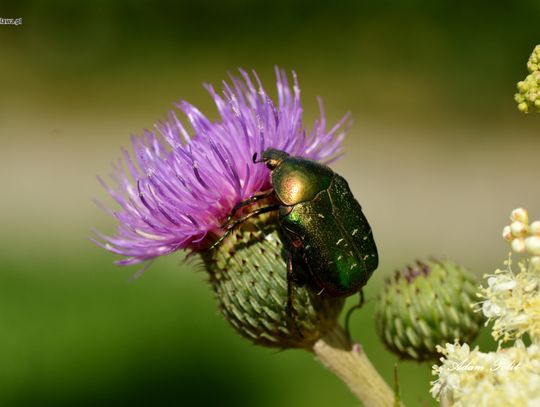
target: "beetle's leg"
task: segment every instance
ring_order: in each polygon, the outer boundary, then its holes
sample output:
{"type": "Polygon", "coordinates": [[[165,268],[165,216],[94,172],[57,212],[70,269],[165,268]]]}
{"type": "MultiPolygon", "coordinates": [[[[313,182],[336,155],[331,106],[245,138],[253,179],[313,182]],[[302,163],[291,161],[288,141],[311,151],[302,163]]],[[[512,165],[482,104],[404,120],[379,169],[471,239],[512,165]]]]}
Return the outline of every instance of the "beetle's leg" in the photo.
{"type": "Polygon", "coordinates": [[[242,223],[246,220],[254,216],[264,213],[273,211],[279,209],[279,205],[271,205],[264,207],[259,208],[238,219],[231,223],[227,224],[225,228],[225,233],[207,250],[213,250],[224,240],[232,233],[233,229],[242,223]]]}
{"type": "Polygon", "coordinates": [[[294,311],[293,304],[293,290],[292,283],[295,279],[293,268],[292,254],[290,251],[288,255],[287,266],[287,303],[286,312],[288,320],[292,319],[292,315],[294,311]]]}
{"type": "Polygon", "coordinates": [[[234,229],[234,228],[248,219],[254,216],[265,213],[277,210],[279,209],[279,204],[272,204],[274,205],[270,205],[263,207],[261,207],[253,211],[238,219],[231,223],[229,223],[223,228],[228,231],[234,229]]]}
{"type": "Polygon", "coordinates": [[[355,310],[361,308],[364,304],[365,301],[364,296],[363,289],[360,289],[359,294],[360,298],[359,303],[350,308],[347,313],[345,319],[345,330],[349,339],[351,338],[350,333],[349,321],[352,314],[355,310]]]}
{"type": "Polygon", "coordinates": [[[228,225],[238,210],[257,201],[265,198],[269,196],[273,193],[273,189],[268,189],[270,190],[262,191],[258,192],[249,198],[236,204],[231,211],[223,225],[220,227],[224,228],[228,225]]]}
{"type": "Polygon", "coordinates": [[[294,294],[293,283],[297,283],[297,279],[293,267],[293,255],[292,250],[295,250],[293,246],[289,252],[287,264],[287,303],[286,312],[289,325],[295,326],[293,327],[302,339],[303,335],[293,314],[295,313],[293,306],[294,294]]]}

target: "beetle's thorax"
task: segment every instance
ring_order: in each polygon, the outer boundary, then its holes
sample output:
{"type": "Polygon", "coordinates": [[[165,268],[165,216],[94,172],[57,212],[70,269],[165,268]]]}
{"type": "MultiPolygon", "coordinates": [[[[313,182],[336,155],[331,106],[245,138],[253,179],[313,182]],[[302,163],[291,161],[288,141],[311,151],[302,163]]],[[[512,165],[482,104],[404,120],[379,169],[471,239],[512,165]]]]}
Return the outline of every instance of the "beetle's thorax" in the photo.
{"type": "Polygon", "coordinates": [[[282,205],[293,205],[313,199],[318,193],[329,187],[335,173],[328,167],[317,162],[296,157],[288,157],[281,162],[272,172],[271,177],[273,187],[276,195],[282,205]]]}

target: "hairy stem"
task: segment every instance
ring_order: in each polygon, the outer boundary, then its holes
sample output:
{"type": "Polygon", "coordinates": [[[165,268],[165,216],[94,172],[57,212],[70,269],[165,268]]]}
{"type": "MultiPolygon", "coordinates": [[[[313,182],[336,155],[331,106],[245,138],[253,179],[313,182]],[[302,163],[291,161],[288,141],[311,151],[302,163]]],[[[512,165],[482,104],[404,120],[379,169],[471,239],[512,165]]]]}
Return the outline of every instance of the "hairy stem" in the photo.
{"type": "MultiPolygon", "coordinates": [[[[391,407],[396,406],[395,396],[392,390],[373,366],[366,355],[358,344],[352,344],[343,328],[336,324],[336,325],[314,344],[312,350],[320,361],[346,384],[353,393],[361,400],[365,407],[391,407]]],[[[397,402],[399,406],[403,406],[401,403],[397,402]]]]}

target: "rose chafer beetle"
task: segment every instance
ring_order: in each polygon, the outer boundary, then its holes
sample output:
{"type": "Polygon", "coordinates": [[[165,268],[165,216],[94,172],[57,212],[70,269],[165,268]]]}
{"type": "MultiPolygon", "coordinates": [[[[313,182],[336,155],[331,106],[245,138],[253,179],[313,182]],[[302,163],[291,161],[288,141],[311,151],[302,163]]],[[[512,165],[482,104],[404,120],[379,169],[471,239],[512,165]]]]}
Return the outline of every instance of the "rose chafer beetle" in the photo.
{"type": "Polygon", "coordinates": [[[354,197],[345,179],[326,166],[315,161],[298,157],[292,157],[284,151],[270,148],[263,152],[261,160],[256,161],[256,153],[252,161],[265,163],[270,170],[272,189],[255,194],[250,198],[236,205],[224,225],[226,232],[212,247],[216,246],[227,237],[234,227],[251,217],[262,213],[279,210],[279,223],[286,240],[285,244],[289,254],[288,263],[289,282],[294,279],[294,265],[301,261],[316,284],[330,295],[338,297],[348,296],[360,291],[378,265],[378,255],[371,228],[361,209],[360,205],[354,197]],[[240,209],[264,198],[271,198],[271,204],[257,208],[232,222],[234,214],[240,209]]]}

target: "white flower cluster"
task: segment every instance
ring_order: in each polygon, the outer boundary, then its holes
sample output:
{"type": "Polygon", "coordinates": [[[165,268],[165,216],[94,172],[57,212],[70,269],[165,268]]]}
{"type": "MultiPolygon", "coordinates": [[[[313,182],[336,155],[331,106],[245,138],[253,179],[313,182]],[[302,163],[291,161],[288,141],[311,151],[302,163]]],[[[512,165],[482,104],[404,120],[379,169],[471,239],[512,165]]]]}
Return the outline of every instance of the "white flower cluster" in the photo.
{"type": "Polygon", "coordinates": [[[494,274],[487,276],[487,287],[481,288],[480,296],[485,299],[482,303],[482,312],[488,318],[488,322],[493,321],[492,334],[495,340],[505,342],[522,337],[526,332],[535,343],[540,343],[540,271],[532,265],[530,259],[525,259],[518,263],[519,273],[514,273],[511,267],[511,260],[507,261],[507,268],[503,270],[496,270],[494,274]]]}
{"type": "Polygon", "coordinates": [[[540,348],[536,345],[525,347],[522,341],[518,340],[513,347],[500,349],[496,352],[483,353],[476,348],[472,350],[467,344],[448,344],[443,348],[439,346],[439,350],[444,356],[441,366],[434,366],[434,374],[438,375],[439,379],[432,383],[431,394],[445,405],[456,407],[483,406],[490,407],[507,406],[520,406],[535,407],[540,406],[540,348]]]}
{"type": "Polygon", "coordinates": [[[525,258],[518,263],[518,272],[513,272],[511,258],[506,263],[506,268],[487,276],[487,287],[481,287],[478,295],[483,299],[479,307],[489,322],[493,321],[492,336],[500,342],[497,352],[482,353],[476,348],[471,350],[468,344],[449,344],[438,349],[443,355],[440,366],[433,366],[433,374],[439,377],[432,384],[431,394],[444,405],[457,407],[466,406],[540,406],[540,220],[529,224],[527,211],[521,208],[513,211],[510,218],[511,224],[503,229],[503,237],[510,242],[513,251],[527,254],[525,258]],[[532,343],[527,348],[521,338],[524,334],[528,335],[532,343]],[[514,346],[503,348],[501,344],[514,339],[514,346]]]}
{"type": "Polygon", "coordinates": [[[502,270],[496,270],[494,274],[487,276],[487,287],[483,287],[479,295],[483,298],[482,311],[489,321],[493,321],[492,334],[496,340],[504,342],[518,338],[527,333],[533,341],[540,344],[540,221],[535,221],[529,224],[528,213],[523,207],[513,210],[510,217],[511,224],[503,229],[503,237],[510,243],[513,250],[518,253],[524,253],[529,255],[518,263],[519,272],[513,273],[511,258],[506,262],[506,268],[502,270]]]}

